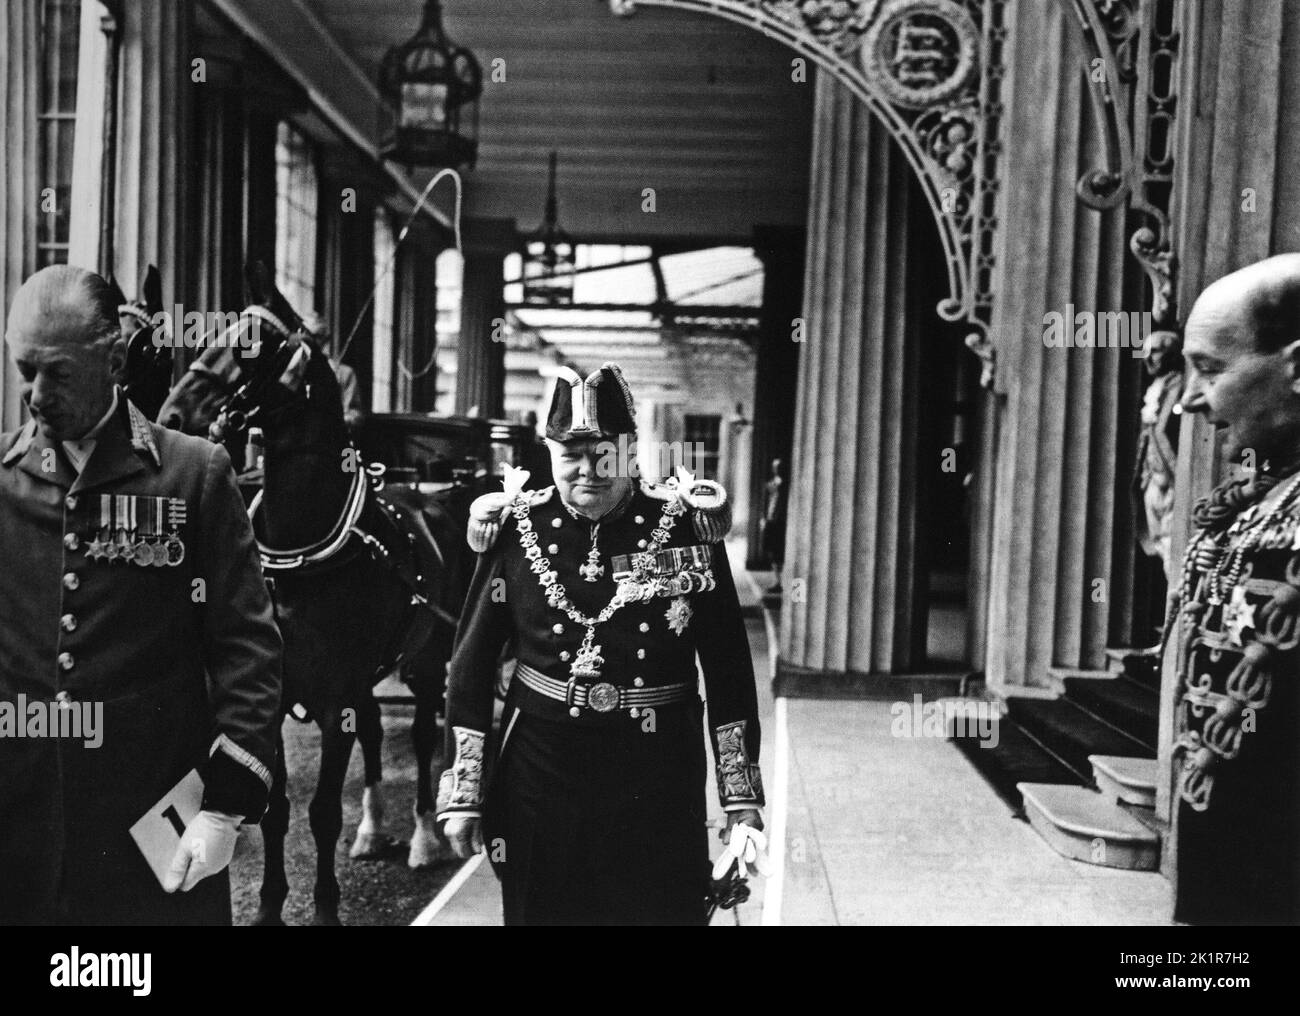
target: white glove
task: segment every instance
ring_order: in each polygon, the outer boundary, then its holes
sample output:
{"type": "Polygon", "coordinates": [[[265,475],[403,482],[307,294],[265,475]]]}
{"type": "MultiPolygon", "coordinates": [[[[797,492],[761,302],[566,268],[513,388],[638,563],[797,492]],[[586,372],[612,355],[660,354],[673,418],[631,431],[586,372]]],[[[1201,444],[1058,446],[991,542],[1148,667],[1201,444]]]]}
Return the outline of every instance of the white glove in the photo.
{"type": "Polygon", "coordinates": [[[444,828],[444,835],[451,845],[456,856],[461,859],[467,859],[479,853],[484,849],[481,828],[481,819],[476,816],[454,816],[447,819],[444,828]]]}
{"type": "Polygon", "coordinates": [[[749,865],[758,873],[766,877],[771,874],[771,864],[766,853],[767,839],[763,833],[745,822],[739,822],[733,826],[726,846],[722,854],[715,863],[712,874],[714,879],[722,879],[734,861],[737,865],[740,878],[749,878],[750,872],[749,865]]]}
{"type": "Polygon", "coordinates": [[[201,811],[186,827],[163,882],[163,889],[170,894],[178,890],[188,892],[202,879],[220,872],[228,866],[232,858],[242,817],[211,811],[201,811]]]}

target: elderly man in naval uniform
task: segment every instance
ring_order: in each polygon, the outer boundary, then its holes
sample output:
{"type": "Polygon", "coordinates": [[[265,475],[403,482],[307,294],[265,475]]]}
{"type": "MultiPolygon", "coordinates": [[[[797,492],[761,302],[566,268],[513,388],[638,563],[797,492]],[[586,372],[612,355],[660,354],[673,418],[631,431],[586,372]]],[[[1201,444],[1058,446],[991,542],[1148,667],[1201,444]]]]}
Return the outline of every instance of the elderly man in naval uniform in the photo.
{"type": "Polygon", "coordinates": [[[448,674],[446,770],[440,782],[439,818],[460,857],[485,847],[501,883],[506,924],[703,924],[710,880],[706,826],[706,762],[696,657],[702,668],[718,788],[731,848],[762,828],[758,717],[752,660],[725,546],[730,510],[720,485],[685,474],[666,484],[637,481],[624,453],[635,441],[633,398],[618,366],[607,363],[586,378],[567,368],[558,377],[546,429],[556,486],[525,492],[521,478],[474,503],[469,530],[470,545],[480,554],[448,674]],[[500,723],[499,748],[489,753],[495,671],[500,650],[511,641],[518,661],[500,723]]]}

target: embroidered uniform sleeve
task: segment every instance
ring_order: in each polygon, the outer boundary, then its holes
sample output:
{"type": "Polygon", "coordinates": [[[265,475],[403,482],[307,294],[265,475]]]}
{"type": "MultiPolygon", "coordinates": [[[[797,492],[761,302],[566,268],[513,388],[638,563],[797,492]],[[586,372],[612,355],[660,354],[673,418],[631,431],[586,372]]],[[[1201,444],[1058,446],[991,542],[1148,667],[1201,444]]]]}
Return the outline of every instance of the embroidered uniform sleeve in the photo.
{"type": "Polygon", "coordinates": [[[697,650],[704,675],[711,736],[717,768],[717,789],[724,810],[762,807],[764,798],[759,766],[760,730],[754,672],[746,630],[724,542],[713,544],[713,571],[717,587],[696,597],[696,617],[691,626],[705,635],[697,640],[697,650]]]}
{"type": "Polygon", "coordinates": [[[512,620],[505,596],[504,539],[479,557],[457,633],[452,658],[449,665],[446,703],[447,731],[444,769],[439,782],[437,817],[440,821],[452,815],[479,815],[481,810],[484,767],[484,745],[492,722],[494,685],[499,654],[512,633],[512,620]]]}

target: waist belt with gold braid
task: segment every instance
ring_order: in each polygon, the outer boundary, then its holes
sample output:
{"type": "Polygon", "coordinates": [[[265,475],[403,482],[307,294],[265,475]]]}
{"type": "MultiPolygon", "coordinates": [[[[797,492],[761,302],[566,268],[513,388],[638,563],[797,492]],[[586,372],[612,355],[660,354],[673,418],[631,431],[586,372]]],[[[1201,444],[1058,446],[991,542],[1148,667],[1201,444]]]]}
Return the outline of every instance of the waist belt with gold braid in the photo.
{"type": "Polygon", "coordinates": [[[618,710],[636,710],[632,716],[638,715],[640,709],[689,701],[698,691],[693,683],[678,683],[648,688],[621,688],[608,682],[600,682],[590,685],[580,685],[573,679],[564,681],[552,678],[521,662],[517,664],[514,676],[522,685],[546,697],[563,703],[573,709],[589,708],[602,713],[618,710]]]}

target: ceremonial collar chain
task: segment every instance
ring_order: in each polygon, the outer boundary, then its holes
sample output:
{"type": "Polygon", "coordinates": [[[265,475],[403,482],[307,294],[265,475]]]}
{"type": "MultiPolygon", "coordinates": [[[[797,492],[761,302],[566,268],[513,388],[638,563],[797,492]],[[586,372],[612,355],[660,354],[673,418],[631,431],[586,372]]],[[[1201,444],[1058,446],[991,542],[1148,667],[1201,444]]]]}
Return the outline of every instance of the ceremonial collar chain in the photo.
{"type": "MultiPolygon", "coordinates": [[[[1179,610],[1193,594],[1194,574],[1199,570],[1207,576],[1203,587],[1209,605],[1219,605],[1226,602],[1229,591],[1237,585],[1247,554],[1258,546],[1273,530],[1283,515],[1295,506],[1300,488],[1300,474],[1296,474],[1268,512],[1258,512],[1259,499],[1239,509],[1226,529],[1204,525],[1189,543],[1184,557],[1177,597],[1179,610]]],[[[1275,481],[1263,488],[1264,496],[1276,485],[1275,481]]]]}
{"type": "MultiPolygon", "coordinates": [[[[608,620],[632,598],[626,592],[631,588],[629,582],[639,581],[643,576],[636,574],[627,582],[620,582],[610,602],[594,617],[585,616],[569,599],[556,571],[537,545],[538,539],[530,517],[531,506],[527,497],[522,495],[516,498],[512,508],[521,546],[533,572],[544,590],[548,605],[563,612],[574,622],[586,628],[586,635],[570,669],[573,676],[594,679],[600,676],[599,665],[605,661],[599,655],[601,647],[594,645],[595,626],[608,620]]],[[[668,502],[645,550],[647,554],[657,553],[669,538],[677,519],[685,510],[679,500],[675,499],[668,502]]]]}

